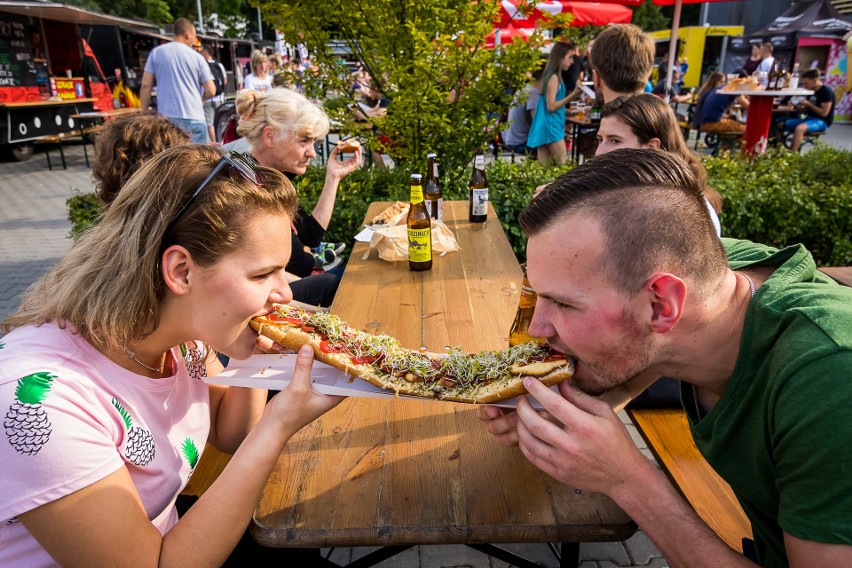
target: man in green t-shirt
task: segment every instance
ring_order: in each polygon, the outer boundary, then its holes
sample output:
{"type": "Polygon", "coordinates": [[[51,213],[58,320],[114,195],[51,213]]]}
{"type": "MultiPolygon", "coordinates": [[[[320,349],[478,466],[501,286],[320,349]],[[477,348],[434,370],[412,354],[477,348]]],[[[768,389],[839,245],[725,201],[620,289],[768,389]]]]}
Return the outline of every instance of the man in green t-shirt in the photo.
{"type": "Polygon", "coordinates": [[[482,406],[476,413],[501,445],[518,444],[531,463],[568,485],[608,495],[635,520],[673,566],[754,566],[749,559],[730,548],[703,523],[667,480],[638,450],[623,425],[606,403],[592,398],[647,372],[681,379],[681,394],[697,447],[717,472],[731,485],[753,526],[756,561],[763,566],[852,566],[852,359],[852,291],[818,272],[810,254],[800,245],[778,250],[754,243],[717,238],[699,187],[685,162],[658,150],[617,150],[589,161],[558,178],[521,213],[520,222],[528,236],[527,275],[539,298],[529,333],[546,338],[554,348],[577,358],[574,380],[560,384],[557,393],[528,378],[524,385],[552,417],[548,421],[523,398],[513,414],[482,406]]]}

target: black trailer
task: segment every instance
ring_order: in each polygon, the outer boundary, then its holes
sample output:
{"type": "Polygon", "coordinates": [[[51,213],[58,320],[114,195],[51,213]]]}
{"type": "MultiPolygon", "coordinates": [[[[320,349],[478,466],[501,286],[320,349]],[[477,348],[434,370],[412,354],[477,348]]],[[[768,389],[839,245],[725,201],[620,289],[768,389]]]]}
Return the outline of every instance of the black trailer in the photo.
{"type": "Polygon", "coordinates": [[[102,74],[95,61],[117,57],[123,60],[124,51],[120,39],[120,29],[159,34],[159,28],[152,24],[107,15],[56,2],[0,0],[0,149],[9,150],[17,159],[27,159],[32,153],[32,142],[44,136],[66,134],[81,128],[73,116],[93,109],[98,102],[98,94],[93,95],[93,83],[102,84],[94,92],[100,94],[101,104],[109,104],[111,88],[110,83],[116,81],[114,69],[126,69],[124,64],[113,67],[104,67],[102,74]],[[83,40],[88,40],[91,46],[95,58],[86,55],[83,40]],[[102,100],[106,92],[107,103],[102,100]]]}

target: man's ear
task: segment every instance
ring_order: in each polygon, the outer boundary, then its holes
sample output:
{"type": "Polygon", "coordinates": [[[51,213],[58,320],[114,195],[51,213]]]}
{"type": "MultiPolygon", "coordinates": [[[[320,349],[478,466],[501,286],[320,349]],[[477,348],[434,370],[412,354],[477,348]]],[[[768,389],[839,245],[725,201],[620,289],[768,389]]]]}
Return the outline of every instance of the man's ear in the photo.
{"type": "Polygon", "coordinates": [[[191,255],[184,247],[177,245],[172,245],[163,252],[161,259],[161,270],[166,287],[173,293],[177,295],[184,295],[189,292],[190,284],[191,271],[194,267],[191,255]]]}
{"type": "Polygon", "coordinates": [[[601,81],[597,72],[594,68],[590,71],[592,71],[592,77],[594,90],[599,93],[602,86],[602,85],[601,81]]]}
{"type": "Polygon", "coordinates": [[[643,287],[651,302],[651,313],[649,323],[650,329],[656,333],[667,333],[678,323],[682,316],[687,294],[687,286],[683,280],[671,274],[661,273],[652,276],[648,279],[643,287]]]}

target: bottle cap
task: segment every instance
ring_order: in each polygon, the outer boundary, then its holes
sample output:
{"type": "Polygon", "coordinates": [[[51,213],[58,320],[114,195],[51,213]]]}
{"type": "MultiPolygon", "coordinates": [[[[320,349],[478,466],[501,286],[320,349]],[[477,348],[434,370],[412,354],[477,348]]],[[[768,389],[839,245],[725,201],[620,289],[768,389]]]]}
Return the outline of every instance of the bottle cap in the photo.
{"type": "Polygon", "coordinates": [[[437,154],[435,153],[431,153],[427,154],[427,159],[437,158],[437,154]]]}
{"type": "Polygon", "coordinates": [[[414,173],[416,174],[411,174],[410,179],[411,182],[420,182],[422,179],[422,175],[420,174],[414,173]]]}

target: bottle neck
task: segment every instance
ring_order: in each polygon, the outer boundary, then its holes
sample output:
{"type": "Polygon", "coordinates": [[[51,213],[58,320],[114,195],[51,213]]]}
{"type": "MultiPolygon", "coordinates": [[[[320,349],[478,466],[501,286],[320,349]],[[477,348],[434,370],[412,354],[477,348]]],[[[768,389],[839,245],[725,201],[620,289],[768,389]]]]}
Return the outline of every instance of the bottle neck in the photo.
{"type": "Polygon", "coordinates": [[[477,170],[484,171],[484,168],[485,164],[484,155],[480,154],[476,154],[474,158],[474,169],[477,170]]]}
{"type": "Polygon", "coordinates": [[[524,277],[519,302],[519,308],[523,309],[526,308],[534,308],[537,301],[537,295],[530,285],[526,277],[524,277]]]}
{"type": "Polygon", "coordinates": [[[411,187],[410,200],[410,204],[415,205],[424,202],[423,194],[423,190],[422,185],[412,185],[411,187]]]}

